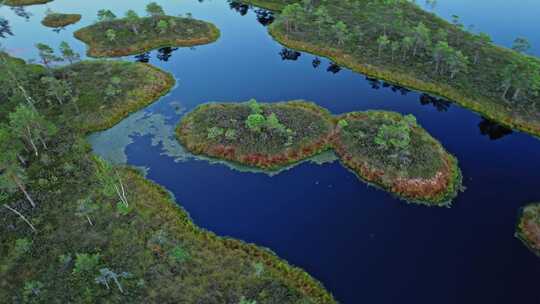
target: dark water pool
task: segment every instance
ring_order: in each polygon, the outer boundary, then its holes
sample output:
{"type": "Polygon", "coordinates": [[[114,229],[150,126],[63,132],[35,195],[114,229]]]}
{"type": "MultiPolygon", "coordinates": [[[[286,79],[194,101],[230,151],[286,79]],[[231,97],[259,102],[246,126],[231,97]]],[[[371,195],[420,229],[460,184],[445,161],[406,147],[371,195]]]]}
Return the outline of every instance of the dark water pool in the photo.
{"type": "MultiPolygon", "coordinates": [[[[526,249],[513,235],[518,208],[540,198],[540,140],[524,134],[507,130],[453,104],[382,83],[334,66],[324,58],[316,69],[312,63],[317,57],[306,53],[283,52],[282,46],[273,41],[259,21],[269,20],[264,11],[232,9],[227,1],[171,1],[158,1],[171,14],[191,12],[195,17],[214,22],[222,31],[222,38],[216,43],[191,49],[165,49],[126,60],[147,60],[175,74],[179,86],[158,102],[135,114],[110,130],[90,136],[96,152],[112,160],[147,168],[148,177],[169,189],[198,225],[222,235],[230,236],[268,247],[290,262],[305,269],[325,285],[342,303],[540,303],[540,296],[537,291],[540,274],[540,260],[526,249]],[[313,101],[335,113],[369,109],[385,109],[416,115],[420,123],[460,160],[467,190],[458,197],[452,208],[429,208],[407,204],[385,193],[360,182],[337,162],[305,163],[274,176],[240,171],[221,164],[193,158],[173,140],[173,129],[183,113],[206,101],[242,101],[254,97],[261,101],[280,101],[300,98],[313,101]]],[[[493,1],[440,0],[435,10],[445,18],[457,13],[465,24],[476,24],[475,30],[489,32],[497,43],[509,45],[515,36],[525,36],[540,47],[537,18],[540,2],[535,0],[493,1]]],[[[145,2],[111,1],[100,0],[79,2],[56,0],[47,7],[64,12],[78,12],[84,15],[82,22],[57,33],[39,24],[47,5],[26,8],[32,15],[28,19],[18,16],[10,8],[0,8],[0,14],[10,21],[15,36],[0,40],[13,54],[26,58],[36,57],[32,45],[39,41],[57,45],[64,39],[82,52],[85,47],[71,37],[73,30],[94,20],[97,9],[108,8],[120,14],[132,7],[142,14],[145,2]]],[[[532,50],[540,56],[539,47],[532,50]]]]}

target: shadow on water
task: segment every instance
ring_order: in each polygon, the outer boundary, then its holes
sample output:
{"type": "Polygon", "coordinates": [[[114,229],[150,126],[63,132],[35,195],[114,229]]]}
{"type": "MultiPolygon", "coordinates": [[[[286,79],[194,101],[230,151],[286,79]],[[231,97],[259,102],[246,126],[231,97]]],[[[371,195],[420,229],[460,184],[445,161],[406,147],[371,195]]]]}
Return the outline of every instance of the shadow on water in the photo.
{"type": "Polygon", "coordinates": [[[8,20],[2,17],[0,17],[0,38],[7,38],[8,36],[12,36],[14,35],[12,31],[8,20]]]}
{"type": "Polygon", "coordinates": [[[502,138],[511,134],[514,134],[512,130],[501,125],[488,119],[483,117],[481,122],[478,125],[481,134],[487,136],[491,140],[497,140],[502,138]]]}

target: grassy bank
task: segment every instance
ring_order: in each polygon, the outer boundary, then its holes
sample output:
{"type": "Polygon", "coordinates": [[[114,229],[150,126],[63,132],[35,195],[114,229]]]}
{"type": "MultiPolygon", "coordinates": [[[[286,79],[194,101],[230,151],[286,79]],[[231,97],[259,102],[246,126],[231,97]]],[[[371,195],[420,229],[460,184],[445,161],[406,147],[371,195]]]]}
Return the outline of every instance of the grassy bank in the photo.
{"type": "MultiPolygon", "coordinates": [[[[109,61],[82,62],[57,69],[47,69],[8,57],[9,64],[0,67],[16,74],[19,83],[27,87],[26,93],[34,99],[37,113],[56,126],[55,133],[43,138],[46,145],[39,145],[39,156],[22,150],[21,179],[27,192],[34,199],[36,207],[32,208],[21,191],[3,189],[0,193],[0,207],[8,206],[22,214],[28,223],[7,208],[0,209],[0,302],[49,303],[139,303],[143,302],[208,303],[244,303],[251,300],[260,303],[335,303],[331,295],[315,280],[302,270],[291,266],[267,250],[236,240],[219,237],[194,225],[186,212],[179,208],[166,190],[148,181],[133,169],[113,167],[94,157],[84,137],[88,133],[114,125],[131,112],[142,107],[168,91],[174,82],[170,75],[146,64],[109,61]],[[61,103],[48,93],[50,77],[67,82],[74,97],[61,103]]],[[[2,130],[13,126],[15,108],[20,109],[21,93],[10,78],[2,74],[0,81],[7,89],[0,91],[9,102],[2,105],[8,125],[1,124],[2,130]]],[[[4,148],[7,137],[0,136],[4,148]]],[[[7,165],[2,157],[0,166],[7,165]]]]}
{"type": "Polygon", "coordinates": [[[338,64],[369,76],[402,86],[440,96],[453,101],[507,127],[521,130],[536,135],[540,135],[540,120],[539,75],[540,59],[493,45],[485,35],[481,36],[464,31],[458,21],[453,25],[411,3],[404,1],[389,4],[376,0],[357,0],[340,2],[322,1],[315,7],[290,6],[270,28],[270,32],[276,40],[288,47],[328,57],[338,64]]]}
{"type": "Polygon", "coordinates": [[[43,4],[54,1],[52,0],[3,0],[5,1],[0,1],[0,3],[10,6],[25,6],[32,5],[43,4]]]}
{"type": "Polygon", "coordinates": [[[298,101],[268,104],[260,104],[253,100],[246,103],[208,104],[200,106],[183,118],[177,129],[177,136],[182,144],[191,152],[268,170],[278,170],[284,167],[315,155],[327,149],[334,149],[343,163],[365,181],[376,185],[409,201],[431,205],[443,206],[448,205],[461,189],[461,173],[456,160],[409,115],[404,117],[396,113],[379,111],[357,112],[334,117],[327,111],[311,103],[298,101]]]}
{"type": "Polygon", "coordinates": [[[516,230],[516,236],[535,254],[540,257],[540,203],[536,203],[525,206],[521,209],[516,230]]]}
{"type": "Polygon", "coordinates": [[[76,23],[80,21],[82,17],[80,14],[72,14],[54,13],[50,13],[45,16],[41,23],[45,26],[53,28],[63,27],[76,23]]]}
{"type": "Polygon", "coordinates": [[[163,47],[187,47],[206,44],[216,41],[220,35],[219,29],[213,24],[195,19],[169,16],[156,16],[139,18],[135,21],[126,18],[107,21],[102,21],[90,26],[80,29],[74,33],[75,37],[88,45],[87,55],[93,57],[113,57],[131,55],[140,53],[163,47]]]}

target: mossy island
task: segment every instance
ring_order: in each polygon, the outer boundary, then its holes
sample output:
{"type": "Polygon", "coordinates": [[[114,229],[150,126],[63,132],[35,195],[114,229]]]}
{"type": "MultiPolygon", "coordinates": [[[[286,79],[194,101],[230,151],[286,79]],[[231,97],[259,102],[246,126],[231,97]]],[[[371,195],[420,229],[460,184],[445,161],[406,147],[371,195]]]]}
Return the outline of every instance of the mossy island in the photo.
{"type": "Polygon", "coordinates": [[[362,179],[410,201],[430,205],[449,205],[461,188],[461,173],[456,159],[444,149],[442,145],[417,124],[416,119],[411,115],[403,116],[395,112],[377,111],[367,111],[349,113],[338,117],[338,122],[333,146],[342,163],[352,170],[362,179]]]}
{"type": "Polygon", "coordinates": [[[522,208],[520,212],[518,223],[516,229],[516,236],[533,252],[540,258],[540,203],[533,203],[522,208]]]}
{"type": "Polygon", "coordinates": [[[169,192],[146,179],[134,169],[113,166],[93,155],[85,140],[85,134],[111,127],[132,112],[142,108],[170,90],[175,82],[171,75],[147,64],[104,60],[78,62],[78,56],[64,43],[59,57],[49,45],[37,44],[42,65],[30,64],[0,52],[1,83],[6,89],[1,91],[0,123],[0,145],[6,149],[0,162],[2,178],[15,184],[0,195],[1,232],[2,236],[0,262],[3,278],[0,290],[0,302],[58,302],[93,303],[103,301],[108,303],[143,302],[172,302],[193,303],[203,298],[213,303],[239,303],[269,300],[274,303],[337,303],[325,289],[323,285],[300,268],[293,267],[270,251],[235,239],[220,237],[195,225],[187,214],[171,197],[169,192]],[[35,131],[26,138],[14,131],[30,125],[35,131]],[[54,61],[73,62],[63,67],[55,67],[54,61]],[[29,291],[37,288],[39,292],[39,298],[29,291]],[[13,180],[10,172],[16,172],[17,179],[13,180]],[[20,271],[22,266],[33,271],[20,271]]]}
{"type": "Polygon", "coordinates": [[[25,6],[41,4],[45,4],[54,1],[52,0],[5,0],[3,1],[4,2],[0,1],[0,4],[4,4],[10,6],[25,6]]]}
{"type": "Polygon", "coordinates": [[[477,34],[467,31],[458,16],[450,23],[425,10],[410,1],[386,1],[374,0],[352,1],[323,1],[290,4],[286,0],[280,1],[283,7],[277,19],[269,28],[270,33],[277,41],[290,48],[309,52],[330,58],[336,63],[372,77],[405,87],[440,96],[455,102],[507,127],[540,136],[540,59],[526,54],[531,45],[523,38],[517,38],[511,49],[495,46],[488,35],[483,33],[477,34]]]}
{"type": "Polygon", "coordinates": [[[207,44],[216,41],[220,35],[219,29],[213,24],[192,18],[190,14],[184,17],[167,16],[161,7],[153,2],[147,6],[148,17],[140,17],[132,10],[126,12],[125,17],[118,19],[115,14],[108,10],[99,10],[97,23],[74,32],[75,37],[88,45],[87,55],[93,57],[116,57],[137,54],[163,47],[188,47],[207,44]]]}
{"type": "Polygon", "coordinates": [[[202,154],[246,165],[269,170],[278,170],[288,165],[313,156],[318,153],[329,148],[330,137],[333,131],[334,126],[329,112],[311,103],[299,101],[269,104],[261,104],[254,100],[246,103],[213,103],[202,105],[185,117],[177,129],[177,134],[183,144],[194,154],[202,154]]]}
{"type": "Polygon", "coordinates": [[[356,112],[338,116],[333,116],[326,110],[312,103],[301,101],[270,103],[262,103],[252,100],[245,103],[212,103],[201,105],[184,117],[177,128],[177,135],[180,141],[190,152],[267,170],[277,170],[318,154],[325,150],[334,149],[344,165],[348,167],[362,179],[380,187],[409,201],[428,205],[443,206],[449,205],[461,188],[461,172],[454,157],[444,150],[441,144],[420,127],[412,115],[403,116],[397,113],[378,111],[356,112]]]}
{"type": "Polygon", "coordinates": [[[43,25],[48,27],[55,28],[59,28],[74,24],[80,21],[82,17],[80,14],[70,14],[50,12],[45,17],[41,22],[43,25]]]}

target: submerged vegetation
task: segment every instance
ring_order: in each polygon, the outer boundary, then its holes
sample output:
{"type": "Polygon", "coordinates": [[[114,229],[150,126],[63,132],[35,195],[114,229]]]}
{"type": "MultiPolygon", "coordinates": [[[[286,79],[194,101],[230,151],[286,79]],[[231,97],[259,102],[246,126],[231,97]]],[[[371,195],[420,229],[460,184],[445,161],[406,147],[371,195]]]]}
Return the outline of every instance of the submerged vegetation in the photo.
{"type": "Polygon", "coordinates": [[[516,236],[533,252],[540,257],[540,203],[537,203],[528,205],[521,209],[520,216],[517,227],[516,236]]]}
{"type": "Polygon", "coordinates": [[[416,123],[416,119],[412,115],[402,116],[396,113],[379,111],[357,112],[334,117],[327,111],[311,103],[299,101],[265,104],[252,100],[246,103],[211,103],[200,106],[183,118],[177,129],[177,135],[181,143],[191,152],[264,169],[275,170],[307,158],[329,149],[334,149],[343,163],[357,174],[362,179],[379,186],[410,201],[433,205],[448,205],[461,188],[461,173],[457,165],[457,160],[445,151],[443,147],[416,123]]]}
{"type": "Polygon", "coordinates": [[[76,23],[80,21],[82,16],[79,14],[68,14],[52,12],[48,12],[45,17],[42,21],[42,24],[45,26],[55,28],[63,27],[76,23]]]}
{"type": "Polygon", "coordinates": [[[176,205],[166,190],[148,181],[132,169],[114,167],[92,155],[84,136],[89,132],[112,126],[131,112],[151,102],[171,88],[173,80],[168,74],[146,64],[111,61],[78,62],[78,56],[64,43],[61,57],[45,44],[38,44],[42,65],[29,64],[0,52],[0,68],[7,73],[0,74],[0,122],[0,236],[0,302],[49,303],[53,302],[72,303],[180,302],[235,303],[246,301],[261,303],[336,303],[319,283],[302,270],[292,267],[269,251],[234,239],[222,238],[195,226],[186,213],[176,205]],[[59,59],[74,63],[58,68],[52,65],[59,59]]]}
{"type": "Polygon", "coordinates": [[[465,30],[458,17],[454,16],[453,25],[423,10],[412,2],[403,0],[367,0],[333,1],[323,0],[319,1],[304,1],[286,6],[270,28],[270,33],[280,42],[288,47],[311,52],[329,57],[335,62],[359,72],[393,83],[445,97],[481,114],[490,119],[509,127],[515,128],[540,136],[540,59],[525,54],[530,46],[524,38],[517,38],[512,50],[493,45],[488,34],[474,34],[465,30]]]}
{"type": "Polygon", "coordinates": [[[167,16],[161,6],[153,2],[148,4],[146,9],[148,16],[144,17],[139,17],[133,9],[126,12],[124,18],[117,18],[115,14],[109,10],[99,10],[97,23],[74,32],[75,37],[89,45],[88,55],[94,57],[115,57],[136,54],[163,47],[186,46],[193,46],[207,44],[215,41],[220,37],[220,32],[213,24],[195,19],[189,14],[185,17],[167,16]]]}

